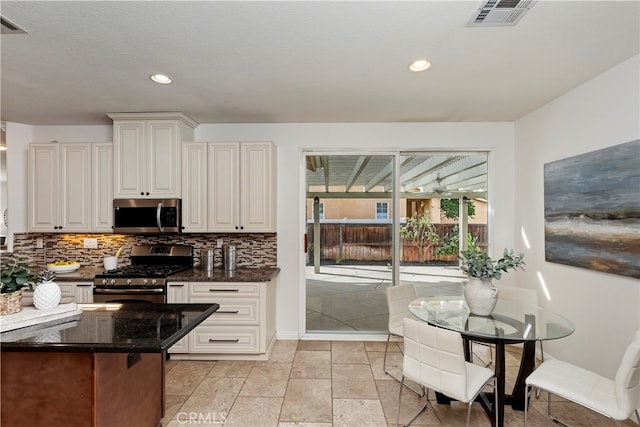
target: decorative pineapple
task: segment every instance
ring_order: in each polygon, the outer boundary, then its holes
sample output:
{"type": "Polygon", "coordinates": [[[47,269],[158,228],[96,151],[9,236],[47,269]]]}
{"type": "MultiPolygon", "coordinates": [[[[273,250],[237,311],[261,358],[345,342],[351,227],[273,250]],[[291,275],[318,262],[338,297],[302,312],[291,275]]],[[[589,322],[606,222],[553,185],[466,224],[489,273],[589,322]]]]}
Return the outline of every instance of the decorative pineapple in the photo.
{"type": "Polygon", "coordinates": [[[55,278],[55,273],[51,271],[43,271],[37,275],[39,284],[35,288],[33,296],[33,302],[36,309],[44,310],[53,308],[59,305],[61,297],[61,291],[58,285],[53,281],[55,278]]]}

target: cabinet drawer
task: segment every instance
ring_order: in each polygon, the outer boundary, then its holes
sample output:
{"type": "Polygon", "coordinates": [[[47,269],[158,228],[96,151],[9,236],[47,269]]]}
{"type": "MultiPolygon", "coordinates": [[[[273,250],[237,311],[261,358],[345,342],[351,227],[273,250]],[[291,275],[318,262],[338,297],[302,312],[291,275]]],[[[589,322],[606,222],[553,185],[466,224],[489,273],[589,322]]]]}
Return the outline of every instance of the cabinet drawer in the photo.
{"type": "Polygon", "coordinates": [[[196,328],[190,338],[190,352],[195,353],[260,353],[260,331],[258,326],[211,326],[202,324],[196,328]]]}
{"type": "MultiPolygon", "coordinates": [[[[191,283],[189,292],[190,297],[201,297],[207,296],[216,298],[215,302],[218,302],[219,297],[233,297],[237,296],[242,297],[259,296],[260,287],[258,283],[218,283],[206,282],[202,283],[198,282],[191,283]]],[[[192,298],[188,299],[192,302],[192,298]]]]}
{"type": "MultiPolygon", "coordinates": [[[[221,307],[202,323],[209,324],[213,326],[227,324],[242,325],[257,325],[259,317],[259,301],[256,299],[249,299],[221,298],[215,300],[221,307]]],[[[198,303],[197,298],[192,298],[191,302],[198,303]]]]}
{"type": "Polygon", "coordinates": [[[71,283],[66,283],[56,282],[58,285],[61,291],[61,297],[74,297],[75,293],[76,285],[71,283]]]}

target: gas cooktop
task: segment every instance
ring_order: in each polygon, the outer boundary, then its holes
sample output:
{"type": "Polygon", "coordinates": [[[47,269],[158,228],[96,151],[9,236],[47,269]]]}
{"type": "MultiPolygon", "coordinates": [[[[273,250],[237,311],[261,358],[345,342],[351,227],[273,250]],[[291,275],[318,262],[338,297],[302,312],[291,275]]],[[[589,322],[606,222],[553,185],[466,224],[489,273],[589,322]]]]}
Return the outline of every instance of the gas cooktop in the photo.
{"type": "Polygon", "coordinates": [[[96,278],[115,278],[122,277],[139,278],[143,277],[154,278],[165,278],[172,274],[189,269],[192,266],[176,265],[129,265],[118,269],[105,271],[96,275],[96,278]]]}

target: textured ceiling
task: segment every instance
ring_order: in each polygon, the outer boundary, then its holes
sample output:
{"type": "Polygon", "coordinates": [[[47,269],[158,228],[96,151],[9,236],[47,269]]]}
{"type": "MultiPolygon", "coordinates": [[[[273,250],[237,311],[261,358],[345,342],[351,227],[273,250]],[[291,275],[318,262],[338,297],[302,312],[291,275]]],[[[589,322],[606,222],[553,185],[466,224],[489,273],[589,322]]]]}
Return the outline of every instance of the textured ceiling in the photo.
{"type": "Polygon", "coordinates": [[[515,27],[470,28],[466,25],[484,1],[275,2],[111,1],[2,1],[1,14],[28,32],[1,36],[1,120],[38,125],[110,124],[105,112],[181,111],[202,123],[484,121],[512,121],[639,53],[639,1],[538,1],[515,27]],[[434,65],[425,73],[413,74],[406,69],[410,60],[427,55],[434,65]],[[166,87],[152,83],[147,77],[156,71],[170,74],[176,82],[166,87]]]}

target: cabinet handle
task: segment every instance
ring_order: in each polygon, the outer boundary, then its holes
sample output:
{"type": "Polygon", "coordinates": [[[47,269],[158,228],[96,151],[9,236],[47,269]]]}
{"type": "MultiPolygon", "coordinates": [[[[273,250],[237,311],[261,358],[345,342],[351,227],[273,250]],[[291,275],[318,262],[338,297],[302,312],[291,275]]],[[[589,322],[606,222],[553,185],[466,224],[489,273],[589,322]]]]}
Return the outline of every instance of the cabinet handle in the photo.
{"type": "Polygon", "coordinates": [[[88,283],[86,284],[77,284],[78,287],[92,287],[93,285],[88,283]]]}
{"type": "Polygon", "coordinates": [[[219,310],[217,311],[216,311],[212,314],[238,314],[239,312],[239,310],[229,310],[227,311],[223,310],[219,310]]]}
{"type": "Polygon", "coordinates": [[[239,342],[239,340],[238,338],[234,339],[214,339],[210,338],[209,341],[210,342],[239,342]]]}
{"type": "Polygon", "coordinates": [[[184,287],[184,284],[169,284],[170,287],[184,287]]]}
{"type": "Polygon", "coordinates": [[[239,292],[239,289],[209,289],[209,292],[239,292]]]}

